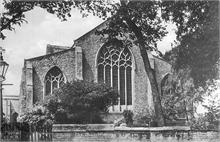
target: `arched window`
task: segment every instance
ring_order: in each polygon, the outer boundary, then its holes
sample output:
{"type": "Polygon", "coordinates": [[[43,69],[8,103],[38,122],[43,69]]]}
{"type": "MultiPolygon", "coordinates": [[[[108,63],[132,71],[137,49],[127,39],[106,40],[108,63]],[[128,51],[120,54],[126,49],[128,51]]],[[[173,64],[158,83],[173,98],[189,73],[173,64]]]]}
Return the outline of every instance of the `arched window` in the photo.
{"type": "Polygon", "coordinates": [[[123,105],[127,106],[128,105],[132,105],[132,57],[131,53],[127,47],[121,47],[115,44],[113,45],[107,46],[103,46],[100,50],[97,58],[98,76],[98,82],[101,83],[105,83],[109,85],[115,89],[119,91],[120,97],[118,103],[120,104],[113,104],[122,106],[123,105]]]}
{"type": "Polygon", "coordinates": [[[163,78],[161,82],[161,98],[164,94],[166,90],[167,92],[167,85],[169,84],[169,80],[170,74],[166,74],[163,78]]]}
{"type": "Polygon", "coordinates": [[[61,70],[57,67],[56,66],[52,68],[47,72],[47,73],[45,77],[45,95],[47,95],[52,94],[54,89],[58,88],[65,82],[64,77],[61,70]]]}

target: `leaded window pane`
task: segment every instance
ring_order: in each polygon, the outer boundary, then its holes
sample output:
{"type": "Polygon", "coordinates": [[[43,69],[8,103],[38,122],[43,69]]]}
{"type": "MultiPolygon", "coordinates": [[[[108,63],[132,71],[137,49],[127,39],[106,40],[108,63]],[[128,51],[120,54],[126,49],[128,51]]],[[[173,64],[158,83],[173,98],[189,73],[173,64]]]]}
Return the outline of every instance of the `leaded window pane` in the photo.
{"type": "Polygon", "coordinates": [[[58,89],[58,85],[56,80],[55,79],[52,83],[52,90],[56,89],[57,87],[58,89]]]}
{"type": "Polygon", "coordinates": [[[124,67],[120,67],[120,105],[125,105],[125,68],[124,67]]]}
{"type": "Polygon", "coordinates": [[[105,67],[105,83],[111,86],[111,66],[109,65],[105,67]]]}
{"type": "Polygon", "coordinates": [[[113,88],[116,90],[118,90],[118,67],[116,66],[114,66],[112,70],[113,80],[113,88]]]}
{"type": "MultiPolygon", "coordinates": [[[[112,72],[113,78],[113,88],[116,90],[118,90],[118,67],[117,66],[113,66],[112,72]]],[[[117,105],[117,102],[114,102],[114,105],[117,105]]]]}
{"type": "Polygon", "coordinates": [[[104,83],[104,66],[100,64],[98,67],[98,82],[100,83],[104,83]]]}
{"type": "Polygon", "coordinates": [[[51,83],[48,79],[46,82],[45,92],[46,90],[45,94],[46,92],[46,95],[51,93],[51,83]]]}
{"type": "Polygon", "coordinates": [[[132,78],[131,73],[131,67],[128,67],[126,70],[126,74],[127,78],[126,76],[127,82],[127,104],[130,105],[132,104],[132,83],[131,79],[132,81],[131,76],[132,78]]]}

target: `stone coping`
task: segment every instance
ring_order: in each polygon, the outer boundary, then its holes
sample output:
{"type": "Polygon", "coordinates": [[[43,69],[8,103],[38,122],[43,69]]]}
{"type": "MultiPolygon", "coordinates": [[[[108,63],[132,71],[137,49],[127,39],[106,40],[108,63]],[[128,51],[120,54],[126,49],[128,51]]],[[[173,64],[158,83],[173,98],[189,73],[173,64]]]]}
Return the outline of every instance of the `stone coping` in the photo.
{"type": "Polygon", "coordinates": [[[124,126],[118,127],[114,127],[114,124],[54,124],[53,127],[52,131],[55,132],[91,132],[110,132],[123,131],[140,132],[153,132],[170,131],[189,131],[191,130],[189,126],[174,126],[156,127],[128,127],[124,126]]]}
{"type": "Polygon", "coordinates": [[[153,132],[153,131],[157,132],[164,131],[189,131],[191,130],[189,126],[166,126],[162,127],[115,127],[115,130],[122,131],[149,131],[153,132]]]}

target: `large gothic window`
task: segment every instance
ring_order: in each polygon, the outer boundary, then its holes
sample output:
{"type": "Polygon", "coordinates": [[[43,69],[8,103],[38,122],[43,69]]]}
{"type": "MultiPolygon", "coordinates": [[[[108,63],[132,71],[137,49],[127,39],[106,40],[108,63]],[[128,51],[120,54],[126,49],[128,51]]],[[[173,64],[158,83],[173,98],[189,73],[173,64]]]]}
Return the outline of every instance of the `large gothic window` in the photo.
{"type": "Polygon", "coordinates": [[[113,45],[109,46],[103,46],[100,50],[97,58],[98,76],[98,82],[101,83],[105,83],[109,85],[115,89],[119,91],[120,97],[118,103],[120,104],[113,104],[121,106],[126,105],[132,105],[132,57],[131,53],[127,47],[120,47],[117,45],[113,45]]]}
{"type": "Polygon", "coordinates": [[[64,77],[61,70],[57,67],[56,66],[52,68],[47,72],[47,73],[45,77],[45,95],[47,95],[52,94],[54,89],[58,88],[65,82],[64,77]]]}

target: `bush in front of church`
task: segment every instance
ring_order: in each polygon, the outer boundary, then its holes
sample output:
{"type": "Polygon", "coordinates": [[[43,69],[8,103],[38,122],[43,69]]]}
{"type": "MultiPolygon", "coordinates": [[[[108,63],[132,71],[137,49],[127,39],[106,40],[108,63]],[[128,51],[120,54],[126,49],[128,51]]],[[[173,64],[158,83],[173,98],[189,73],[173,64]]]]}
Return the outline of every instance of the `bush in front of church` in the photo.
{"type": "Polygon", "coordinates": [[[48,130],[52,130],[53,120],[53,119],[52,115],[49,114],[47,109],[41,104],[39,103],[40,104],[35,104],[33,108],[27,112],[21,115],[20,116],[17,121],[23,125],[24,123],[24,127],[22,127],[22,131],[26,130],[24,131],[36,131],[40,132],[46,129],[48,130]],[[25,128],[26,126],[28,128],[25,128]]]}
{"type": "Polygon", "coordinates": [[[113,104],[113,102],[117,101],[118,95],[117,91],[110,87],[104,84],[100,84],[92,82],[80,81],[72,81],[74,82],[67,83],[58,89],[52,94],[48,96],[47,97],[45,105],[49,112],[50,113],[54,116],[55,123],[73,123],[77,124],[96,123],[103,123],[103,122],[100,116],[100,113],[106,113],[108,112],[108,108],[113,104]]]}

